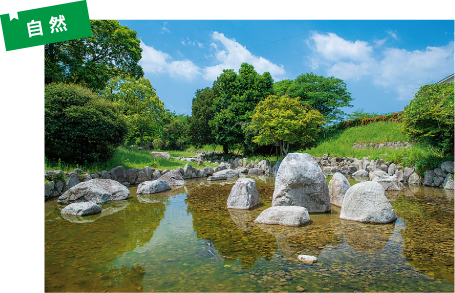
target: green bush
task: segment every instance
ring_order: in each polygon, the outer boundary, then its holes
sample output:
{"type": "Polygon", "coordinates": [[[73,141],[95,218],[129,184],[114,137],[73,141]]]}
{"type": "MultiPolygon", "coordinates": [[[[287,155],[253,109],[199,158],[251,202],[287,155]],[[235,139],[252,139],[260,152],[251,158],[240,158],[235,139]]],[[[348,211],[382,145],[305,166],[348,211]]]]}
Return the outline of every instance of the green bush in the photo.
{"type": "Polygon", "coordinates": [[[420,88],[415,97],[404,110],[403,115],[403,126],[402,131],[407,135],[416,141],[423,142],[439,148],[446,154],[453,154],[454,150],[454,82],[449,83],[426,85],[420,88]]]}
{"type": "Polygon", "coordinates": [[[47,159],[56,161],[60,158],[62,162],[74,164],[83,164],[99,162],[105,162],[114,155],[117,146],[122,143],[123,139],[127,132],[127,125],[111,102],[100,98],[90,90],[79,85],[59,83],[53,83],[45,86],[45,154],[47,159]]]}

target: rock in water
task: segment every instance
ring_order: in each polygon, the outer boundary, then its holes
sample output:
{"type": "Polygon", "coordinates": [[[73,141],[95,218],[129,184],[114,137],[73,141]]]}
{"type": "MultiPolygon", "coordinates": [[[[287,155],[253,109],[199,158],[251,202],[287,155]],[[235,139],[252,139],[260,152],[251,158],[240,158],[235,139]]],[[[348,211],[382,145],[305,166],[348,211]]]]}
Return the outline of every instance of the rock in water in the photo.
{"type": "Polygon", "coordinates": [[[274,225],[291,226],[302,226],[310,221],[310,217],[306,208],[299,206],[274,206],[276,207],[271,207],[265,210],[256,218],[255,223],[264,224],[274,225]]]}
{"type": "Polygon", "coordinates": [[[165,181],[159,179],[157,180],[151,181],[147,181],[140,184],[139,185],[137,189],[137,194],[150,194],[157,193],[169,190],[171,189],[170,185],[165,181]]]}
{"type": "Polygon", "coordinates": [[[329,190],[324,174],[319,166],[312,156],[306,153],[292,153],[287,155],[280,165],[275,182],[275,188],[273,196],[272,206],[298,206],[305,207],[309,213],[319,213],[328,212],[331,210],[329,190]]]}
{"type": "Polygon", "coordinates": [[[299,255],[298,258],[298,260],[302,262],[307,264],[311,264],[317,262],[317,257],[308,255],[299,255]]]}
{"type": "Polygon", "coordinates": [[[100,206],[92,202],[79,202],[77,203],[73,203],[67,206],[63,209],[61,210],[61,214],[64,215],[79,216],[83,216],[101,213],[102,210],[100,206]]]}
{"type": "Polygon", "coordinates": [[[396,177],[392,176],[389,176],[385,177],[376,177],[371,181],[377,182],[387,191],[396,191],[403,190],[406,188],[396,177]]]}
{"type": "Polygon", "coordinates": [[[87,202],[102,203],[110,201],[114,201],[123,200],[127,198],[130,192],[127,188],[120,183],[114,180],[106,179],[94,179],[89,181],[80,183],[78,185],[74,186],[68,190],[62,195],[58,199],[58,204],[68,204],[78,202],[87,202]]]}
{"type": "Polygon", "coordinates": [[[259,194],[257,189],[257,185],[254,179],[246,178],[239,178],[236,182],[232,188],[229,196],[227,202],[227,209],[250,209],[260,204],[259,194]]]}
{"type": "Polygon", "coordinates": [[[180,172],[176,170],[171,170],[173,171],[170,171],[158,178],[161,179],[159,180],[165,181],[171,186],[177,186],[186,185],[186,181],[183,178],[180,172]]]}
{"type": "Polygon", "coordinates": [[[333,175],[333,176],[328,185],[331,205],[332,204],[336,206],[341,207],[342,202],[346,192],[351,187],[349,182],[348,181],[345,176],[338,172],[333,175]]]}
{"type": "Polygon", "coordinates": [[[239,177],[239,172],[235,170],[229,169],[223,169],[225,170],[218,171],[212,174],[214,175],[211,176],[226,176],[227,178],[238,177],[239,177]]]}
{"type": "Polygon", "coordinates": [[[364,182],[353,185],[346,193],[341,208],[340,219],[344,219],[349,220],[368,223],[388,223],[394,221],[397,217],[393,208],[386,197],[385,190],[379,183],[368,181],[369,182],[364,182]]]}

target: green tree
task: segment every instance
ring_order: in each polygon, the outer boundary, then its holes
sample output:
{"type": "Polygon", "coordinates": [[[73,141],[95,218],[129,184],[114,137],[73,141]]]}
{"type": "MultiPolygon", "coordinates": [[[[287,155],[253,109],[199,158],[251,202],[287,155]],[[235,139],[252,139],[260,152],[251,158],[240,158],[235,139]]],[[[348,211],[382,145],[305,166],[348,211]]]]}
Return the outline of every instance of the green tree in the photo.
{"type": "Polygon", "coordinates": [[[308,73],[298,76],[290,85],[288,81],[281,81],[274,89],[281,95],[286,95],[293,98],[300,97],[302,101],[307,102],[311,108],[317,110],[324,115],[325,119],[328,123],[342,119],[345,114],[340,108],[343,107],[353,107],[349,103],[353,100],[350,94],[347,90],[346,84],[340,79],[332,77],[328,77],[318,76],[312,73],[308,73]]]}
{"type": "Polygon", "coordinates": [[[153,137],[161,133],[164,124],[163,119],[165,114],[164,103],[158,97],[155,90],[148,79],[142,78],[135,80],[131,78],[127,78],[113,77],[108,83],[105,89],[101,92],[101,96],[115,103],[125,116],[129,130],[128,136],[130,139],[139,138],[139,145],[143,146],[144,136],[153,137]]]}
{"type": "Polygon", "coordinates": [[[273,93],[273,80],[269,72],[265,72],[262,76],[255,71],[253,66],[243,62],[238,75],[232,69],[228,70],[224,70],[214,83],[212,88],[215,92],[215,98],[213,104],[215,114],[213,119],[209,122],[216,144],[222,145],[224,153],[228,153],[229,149],[236,145],[242,145],[245,149],[245,135],[243,130],[250,121],[250,117],[256,105],[267,96],[273,93]]]}
{"type": "Polygon", "coordinates": [[[299,143],[306,143],[314,141],[319,130],[319,126],[323,124],[324,117],[319,111],[312,109],[305,103],[300,102],[300,97],[292,98],[284,96],[278,97],[275,95],[271,95],[264,100],[258,103],[252,116],[252,123],[250,127],[259,129],[259,134],[254,138],[253,142],[262,145],[268,145],[274,143],[280,147],[280,156],[285,156],[289,151],[290,144],[299,143]]]}
{"type": "Polygon", "coordinates": [[[409,105],[404,108],[403,115],[403,122],[402,131],[407,135],[416,141],[424,142],[439,148],[446,154],[454,154],[454,83],[452,83],[434,84],[426,85],[420,88],[409,105]]]}
{"type": "Polygon", "coordinates": [[[213,101],[215,97],[215,91],[208,87],[201,90],[197,90],[195,97],[192,102],[192,114],[188,122],[188,133],[190,137],[191,144],[199,147],[205,144],[214,144],[214,139],[209,125],[209,121],[213,119],[214,115],[213,101]]]}
{"type": "Polygon", "coordinates": [[[45,45],[45,83],[60,82],[82,84],[95,91],[102,90],[110,78],[114,76],[131,77],[136,79],[142,77],[144,73],[138,63],[141,58],[141,53],[140,42],[137,38],[136,32],[125,26],[121,26],[117,20],[91,20],[91,26],[93,35],[90,37],[49,44],[45,45]]]}
{"type": "Polygon", "coordinates": [[[127,126],[120,113],[112,102],[100,98],[89,89],[78,85],[60,83],[54,84],[45,85],[45,154],[47,159],[54,160],[61,159],[63,162],[80,164],[106,161],[114,155],[117,146],[122,143],[123,139],[127,132],[127,126]]]}
{"type": "Polygon", "coordinates": [[[188,134],[188,120],[189,120],[188,116],[180,114],[179,116],[174,113],[169,113],[168,123],[164,126],[163,130],[162,137],[164,144],[164,149],[177,150],[183,149],[187,146],[189,141],[188,134]]]}

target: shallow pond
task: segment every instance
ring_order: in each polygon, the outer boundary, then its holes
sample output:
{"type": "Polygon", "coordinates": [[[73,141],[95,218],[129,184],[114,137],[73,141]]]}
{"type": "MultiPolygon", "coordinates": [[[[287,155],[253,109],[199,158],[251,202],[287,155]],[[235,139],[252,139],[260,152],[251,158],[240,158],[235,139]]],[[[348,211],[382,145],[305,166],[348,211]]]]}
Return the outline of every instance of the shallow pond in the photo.
{"type": "Polygon", "coordinates": [[[270,206],[273,192],[273,177],[256,177],[262,205],[252,211],[226,210],[226,201],[234,181],[207,185],[207,180],[190,180],[188,186],[157,195],[136,195],[136,187],[130,188],[131,194],[127,201],[104,204],[102,214],[80,218],[62,217],[59,212],[63,207],[56,200],[45,203],[45,291],[121,291],[125,292],[196,291],[395,291],[454,291],[454,273],[453,230],[454,208],[453,193],[441,189],[408,187],[407,191],[387,194],[399,218],[394,223],[385,225],[368,225],[339,219],[340,208],[332,206],[332,213],[310,215],[312,222],[304,227],[285,227],[257,225],[253,222],[259,213],[270,206]],[[311,265],[297,262],[298,254],[318,256],[318,262],[311,265]]]}

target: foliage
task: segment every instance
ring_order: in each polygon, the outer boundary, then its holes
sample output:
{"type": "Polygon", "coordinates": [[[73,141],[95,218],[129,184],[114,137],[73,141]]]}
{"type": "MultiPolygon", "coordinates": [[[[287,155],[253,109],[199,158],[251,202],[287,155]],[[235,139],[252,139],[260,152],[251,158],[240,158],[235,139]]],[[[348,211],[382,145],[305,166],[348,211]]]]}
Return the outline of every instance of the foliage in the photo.
{"type": "Polygon", "coordinates": [[[199,147],[205,144],[210,144],[214,143],[214,139],[209,125],[209,121],[213,119],[214,114],[213,101],[215,97],[215,91],[208,87],[202,90],[197,90],[195,97],[192,102],[192,114],[188,121],[189,125],[188,133],[191,143],[196,146],[199,147]]]}
{"type": "Polygon", "coordinates": [[[121,144],[127,131],[127,127],[125,122],[113,104],[109,101],[100,98],[90,90],[84,87],[78,85],[58,83],[46,85],[45,90],[45,149],[46,157],[51,160],[56,160],[60,159],[64,162],[80,164],[87,163],[102,162],[107,160],[113,156],[117,145],[121,144]]]}
{"type": "Polygon", "coordinates": [[[403,132],[415,141],[424,142],[442,149],[445,154],[454,154],[454,82],[450,83],[436,84],[426,85],[420,88],[415,97],[404,110],[403,117],[403,132]]]}
{"type": "Polygon", "coordinates": [[[348,121],[349,120],[367,118],[373,118],[377,116],[380,116],[380,114],[372,112],[372,113],[365,112],[363,108],[361,109],[359,109],[350,114],[347,114],[348,121]]]}
{"type": "Polygon", "coordinates": [[[189,118],[185,115],[177,115],[174,113],[168,113],[168,118],[165,120],[166,124],[163,129],[161,136],[163,142],[162,149],[171,150],[180,150],[184,148],[188,145],[189,141],[188,136],[188,122],[189,118]]]}
{"type": "Polygon", "coordinates": [[[142,78],[135,80],[131,78],[125,78],[115,77],[110,79],[105,89],[101,92],[101,96],[111,101],[118,106],[124,115],[128,124],[129,133],[128,134],[129,142],[135,138],[139,138],[139,145],[143,146],[144,136],[153,137],[159,135],[164,124],[163,120],[165,115],[164,103],[157,97],[155,90],[148,79],[142,78]]]}
{"type": "Polygon", "coordinates": [[[95,91],[102,90],[108,81],[112,76],[117,76],[137,78],[142,77],[144,73],[138,63],[141,58],[141,53],[140,42],[137,38],[136,32],[125,26],[121,26],[117,20],[91,20],[92,36],[85,38],[77,39],[45,45],[45,83],[49,84],[53,82],[61,82],[82,84],[95,91]]]}
{"type": "Polygon", "coordinates": [[[285,155],[289,152],[289,144],[310,142],[314,140],[318,132],[318,127],[324,123],[322,114],[319,111],[311,109],[306,105],[300,102],[300,98],[291,98],[283,96],[279,97],[271,95],[263,101],[259,102],[252,117],[252,128],[259,128],[259,132],[253,141],[261,145],[267,145],[273,143],[280,146],[280,154],[285,155]]]}
{"type": "Polygon", "coordinates": [[[292,98],[300,97],[303,102],[307,102],[309,106],[323,114],[327,123],[339,120],[346,114],[339,108],[344,107],[353,107],[349,103],[353,100],[350,94],[347,90],[346,84],[340,79],[332,77],[328,77],[318,76],[312,73],[307,73],[299,76],[291,83],[287,81],[281,81],[274,87],[277,94],[282,95],[283,94],[292,98]]]}
{"type": "Polygon", "coordinates": [[[237,144],[245,145],[245,136],[243,130],[246,124],[250,122],[250,117],[257,103],[264,99],[269,95],[273,93],[273,80],[269,72],[265,72],[262,76],[255,71],[253,66],[243,62],[238,75],[232,70],[224,70],[214,83],[212,88],[215,93],[215,98],[213,102],[214,113],[214,118],[209,122],[216,144],[222,145],[225,153],[237,144]]]}

